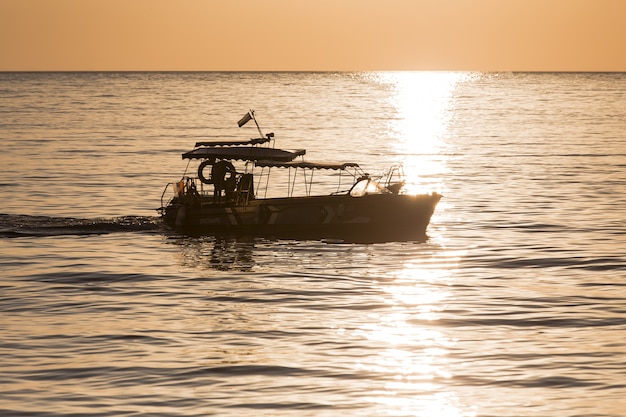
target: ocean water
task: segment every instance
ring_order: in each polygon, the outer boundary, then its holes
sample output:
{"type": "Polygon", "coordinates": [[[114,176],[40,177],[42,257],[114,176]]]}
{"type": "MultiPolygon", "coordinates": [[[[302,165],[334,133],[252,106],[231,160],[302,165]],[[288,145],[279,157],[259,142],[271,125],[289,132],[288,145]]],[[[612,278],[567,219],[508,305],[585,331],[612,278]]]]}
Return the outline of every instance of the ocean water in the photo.
{"type": "Polygon", "coordinates": [[[0,73],[0,359],[0,414],[8,416],[556,416],[626,416],[626,73],[394,73],[0,73]],[[445,195],[433,216],[426,242],[390,242],[364,245],[309,241],[184,237],[164,228],[155,215],[165,183],[178,180],[187,166],[180,156],[202,138],[253,138],[254,127],[237,128],[236,121],[251,108],[265,132],[275,131],[277,148],[307,148],[307,160],[355,161],[371,173],[380,173],[391,164],[403,162],[412,192],[437,191],[445,195]]]}

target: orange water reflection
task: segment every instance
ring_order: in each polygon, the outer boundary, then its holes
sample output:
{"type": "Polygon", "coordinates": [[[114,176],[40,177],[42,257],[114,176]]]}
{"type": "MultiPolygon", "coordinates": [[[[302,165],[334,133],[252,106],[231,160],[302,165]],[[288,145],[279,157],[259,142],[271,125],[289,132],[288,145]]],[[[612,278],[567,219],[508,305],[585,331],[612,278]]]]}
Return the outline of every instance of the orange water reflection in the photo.
{"type": "MultiPolygon", "coordinates": [[[[385,346],[372,362],[357,364],[361,369],[388,375],[387,382],[369,397],[369,401],[387,415],[403,415],[456,417],[477,415],[474,407],[465,405],[450,386],[454,375],[449,362],[450,349],[457,343],[436,323],[452,297],[448,287],[453,280],[451,273],[465,253],[445,249],[429,257],[423,253],[417,253],[415,259],[407,259],[402,269],[394,272],[391,281],[384,281],[382,290],[386,294],[385,301],[390,307],[387,313],[372,317],[370,323],[359,330],[361,336],[385,346]]],[[[380,81],[392,87],[391,103],[396,110],[396,117],[390,121],[389,132],[395,143],[394,149],[404,167],[407,178],[407,192],[414,193],[437,191],[445,195],[445,175],[449,170],[448,163],[453,151],[447,143],[454,109],[456,87],[469,75],[461,73],[425,72],[380,73],[380,81]]],[[[445,211],[445,199],[438,208],[434,220],[445,211]]],[[[444,237],[438,236],[435,240],[444,247],[447,243],[444,237]]]]}
{"type": "Polygon", "coordinates": [[[355,335],[368,340],[368,345],[379,347],[376,352],[355,364],[357,371],[377,375],[377,383],[366,400],[382,415],[441,416],[445,417],[476,416],[476,409],[459,398],[453,386],[454,371],[450,359],[450,352],[458,342],[437,322],[454,301],[450,286],[454,279],[452,275],[464,252],[444,249],[440,252],[414,254],[416,259],[406,261],[403,268],[393,272],[380,280],[380,290],[386,307],[368,316],[368,321],[355,331],[355,335]]]}
{"type": "Polygon", "coordinates": [[[388,128],[390,137],[395,141],[394,150],[403,164],[408,179],[407,188],[409,193],[417,193],[435,191],[441,192],[445,190],[441,178],[448,171],[447,160],[451,152],[445,138],[449,135],[449,126],[453,116],[456,86],[469,76],[465,73],[437,72],[390,72],[379,74],[379,82],[391,87],[390,105],[396,109],[396,115],[390,122],[388,128]]]}

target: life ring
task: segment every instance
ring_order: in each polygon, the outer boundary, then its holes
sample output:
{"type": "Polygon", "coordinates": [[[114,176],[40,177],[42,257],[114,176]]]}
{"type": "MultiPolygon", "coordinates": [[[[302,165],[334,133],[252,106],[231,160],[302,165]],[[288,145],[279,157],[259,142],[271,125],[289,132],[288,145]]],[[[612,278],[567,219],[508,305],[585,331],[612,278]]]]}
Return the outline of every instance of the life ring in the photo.
{"type": "Polygon", "coordinates": [[[214,183],[210,175],[209,176],[208,178],[203,175],[203,171],[205,167],[209,165],[213,165],[213,162],[209,160],[205,160],[199,165],[198,170],[198,177],[201,182],[205,184],[210,184],[214,183]]]}
{"type": "Polygon", "coordinates": [[[216,162],[209,160],[205,160],[198,166],[198,177],[201,182],[207,184],[215,184],[216,188],[220,188],[223,189],[225,183],[236,175],[236,170],[233,164],[229,161],[223,160],[216,162]],[[208,178],[204,175],[203,171],[208,165],[212,166],[211,172],[208,178]]]}

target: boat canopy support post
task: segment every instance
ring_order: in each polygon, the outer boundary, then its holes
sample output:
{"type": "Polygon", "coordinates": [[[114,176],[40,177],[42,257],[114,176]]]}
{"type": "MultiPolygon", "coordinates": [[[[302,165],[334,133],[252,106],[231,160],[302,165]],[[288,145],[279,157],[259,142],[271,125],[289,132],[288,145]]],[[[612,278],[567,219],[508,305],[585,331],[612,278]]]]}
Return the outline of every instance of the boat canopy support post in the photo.
{"type": "Polygon", "coordinates": [[[339,178],[336,193],[339,193],[341,189],[341,185],[342,175],[344,170],[339,170],[339,178]]]}
{"type": "Polygon", "coordinates": [[[261,172],[258,176],[258,183],[256,188],[260,196],[260,190],[264,188],[263,198],[267,198],[267,193],[269,186],[269,176],[271,171],[271,167],[267,167],[267,174],[265,174],[265,167],[261,167],[261,172]],[[262,182],[264,177],[265,177],[265,183],[263,186],[262,182]]]}
{"type": "Polygon", "coordinates": [[[292,178],[291,173],[291,169],[288,169],[287,197],[292,197],[293,191],[295,187],[295,183],[297,171],[297,167],[294,172],[293,179],[292,178]]]}
{"type": "Polygon", "coordinates": [[[307,182],[306,170],[303,169],[303,174],[304,176],[306,193],[307,197],[311,195],[312,186],[313,182],[313,177],[315,170],[313,169],[309,171],[311,172],[309,180],[307,182]]]}

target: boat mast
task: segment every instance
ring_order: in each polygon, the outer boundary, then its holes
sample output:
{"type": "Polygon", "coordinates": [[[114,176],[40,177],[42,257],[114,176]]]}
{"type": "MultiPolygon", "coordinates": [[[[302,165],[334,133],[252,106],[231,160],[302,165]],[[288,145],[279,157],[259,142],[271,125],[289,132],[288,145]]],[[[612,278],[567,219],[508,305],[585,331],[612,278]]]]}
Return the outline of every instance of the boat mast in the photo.
{"type": "Polygon", "coordinates": [[[254,122],[256,126],[261,138],[265,137],[254,115],[254,110],[251,109],[250,112],[252,119],[254,122]]]}
{"type": "MultiPolygon", "coordinates": [[[[275,133],[270,133],[266,135],[264,135],[256,119],[254,114],[254,110],[250,109],[238,122],[238,125],[240,128],[245,125],[248,121],[253,120],[256,126],[260,136],[260,138],[264,138],[266,137],[268,141],[269,141],[273,140],[274,134],[275,133]]],[[[272,144],[272,149],[274,146],[272,142],[272,144]]]]}

